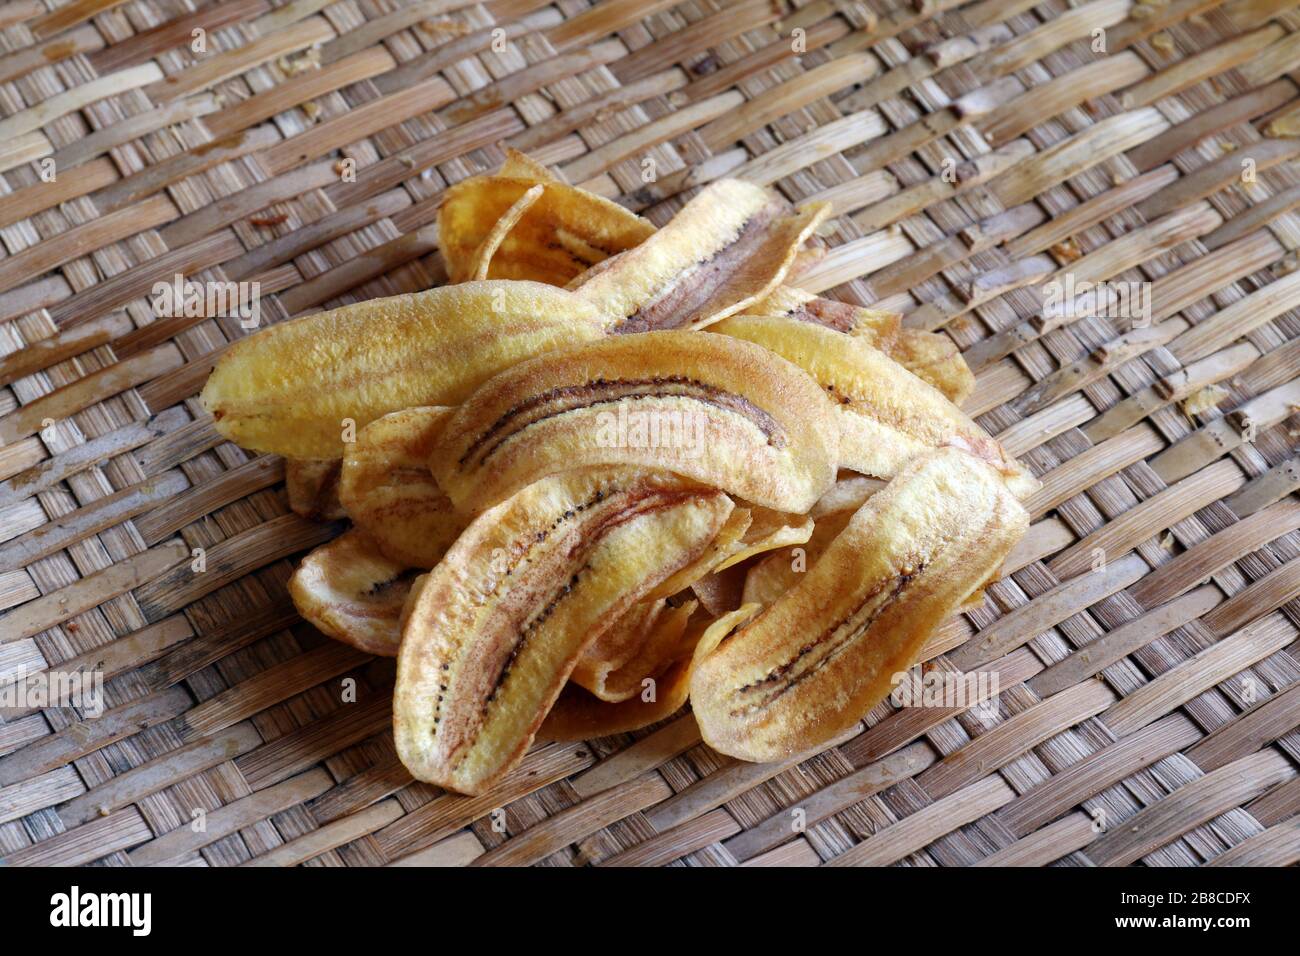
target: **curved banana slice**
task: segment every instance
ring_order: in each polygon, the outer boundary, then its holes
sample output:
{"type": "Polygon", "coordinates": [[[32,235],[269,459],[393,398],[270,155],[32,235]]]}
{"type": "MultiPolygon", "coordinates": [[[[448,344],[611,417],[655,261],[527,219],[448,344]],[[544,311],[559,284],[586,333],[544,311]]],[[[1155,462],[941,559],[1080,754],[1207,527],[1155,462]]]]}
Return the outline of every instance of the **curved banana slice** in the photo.
{"type": "Polygon", "coordinates": [[[429,470],[427,462],[439,435],[454,409],[436,406],[408,409],[383,416],[363,428],[346,448],[339,484],[339,498],[357,527],[364,529],[385,556],[408,567],[432,569],[468,522],[457,513],[429,470]]]}
{"type": "Polygon", "coordinates": [[[473,177],[449,187],[437,214],[440,250],[452,282],[462,282],[474,277],[476,254],[518,202],[541,184],[543,190],[501,237],[490,258],[488,278],[530,280],[563,287],[597,263],[639,244],[656,231],[652,223],[611,201],[581,189],[509,165],[498,175],[473,177]]]}
{"type": "Polygon", "coordinates": [[[869,499],[800,582],[714,650],[704,649],[691,681],[691,701],[705,741],[725,754],[756,761],[780,759],[822,743],[844,730],[890,692],[892,676],[911,666],[933,630],[991,577],[1028,527],[1028,516],[994,468],[960,450],[947,447],[910,461],[886,488],[869,499]]]}
{"type": "Polygon", "coordinates": [[[688,622],[698,605],[697,601],[687,601],[675,607],[662,600],[645,599],[635,605],[584,649],[569,679],[603,701],[619,702],[641,694],[643,680],[657,676],[673,661],[686,631],[688,622]]]}
{"type": "Polygon", "coordinates": [[[347,517],[339,498],[339,482],[341,463],[338,459],[286,459],[285,464],[285,480],[289,507],[294,513],[311,520],[328,521],[347,517]]]}
{"type": "Polygon", "coordinates": [[[439,483],[460,510],[478,511],[545,475],[588,465],[632,464],[672,471],[781,512],[804,513],[834,481],[839,433],[834,407],[809,375],[770,351],[732,338],[675,331],[613,337],[560,350],[516,366],[487,381],[452,417],[429,464],[439,483]]]}
{"type": "Polygon", "coordinates": [[[326,635],[369,653],[381,656],[396,656],[400,641],[399,623],[407,597],[418,572],[384,557],[373,542],[363,532],[352,529],[310,552],[289,580],[288,591],[300,615],[326,635]]]}
{"type": "Polygon", "coordinates": [[[934,387],[953,403],[960,405],[974,390],[975,378],[954,342],[943,334],[902,327],[899,313],[866,307],[861,307],[817,296],[791,286],[781,286],[765,299],[746,310],[746,314],[784,316],[864,338],[915,375],[934,387]]]}
{"type": "Polygon", "coordinates": [[[1032,493],[1039,485],[1028,471],[951,402],[861,338],[842,336],[828,329],[788,318],[740,316],[721,322],[711,330],[760,344],[806,370],[836,403],[840,428],[839,465],[874,477],[891,478],[906,461],[925,450],[947,444],[957,445],[997,466],[1019,498],[1032,493]]]}
{"type": "Polygon", "coordinates": [[[716,180],[695,196],[662,228],[631,249],[598,264],[569,286],[613,320],[611,332],[628,333],[680,328],[698,329],[741,310],[774,290],[788,274],[802,245],[831,211],[828,203],[815,203],[795,211],[773,192],[739,180],[716,180]]]}
{"type": "Polygon", "coordinates": [[[733,505],[723,492],[684,483],[673,476],[628,469],[587,469],[540,480],[475,519],[425,580],[404,621],[394,705],[394,732],[399,757],[416,777],[464,793],[480,793],[520,760],[586,645],[662,580],[697,557],[722,527],[733,505]]]}
{"type": "Polygon", "coordinates": [[[246,448],[298,458],[341,458],[349,426],[359,428],[385,413],[414,406],[457,404],[490,376],[520,360],[562,345],[601,337],[604,325],[596,308],[562,289],[529,282],[475,282],[364,302],[274,325],[232,344],[217,363],[200,398],[221,435],[246,448]]]}

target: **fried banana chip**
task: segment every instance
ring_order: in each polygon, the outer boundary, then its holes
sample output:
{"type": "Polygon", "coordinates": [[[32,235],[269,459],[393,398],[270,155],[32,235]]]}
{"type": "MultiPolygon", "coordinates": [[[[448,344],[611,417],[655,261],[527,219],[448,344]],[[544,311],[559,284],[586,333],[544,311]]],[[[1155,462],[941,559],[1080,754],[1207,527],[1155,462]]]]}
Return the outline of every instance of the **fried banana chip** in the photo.
{"type": "Polygon", "coordinates": [[[339,499],[339,485],[341,461],[334,459],[286,459],[285,464],[285,480],[289,507],[294,513],[311,520],[324,521],[336,520],[347,516],[339,499]]]}
{"type": "Polygon", "coordinates": [[[714,572],[726,570],[759,554],[788,546],[801,544],[808,541],[814,529],[813,517],[802,515],[791,515],[769,509],[756,507],[752,509],[752,519],[749,527],[737,545],[732,548],[730,554],[714,568],[714,572]]]}
{"type": "Polygon", "coordinates": [[[829,203],[815,203],[796,211],[769,190],[738,180],[717,180],[689,201],[670,222],[630,250],[602,262],[571,284],[577,293],[612,319],[611,332],[630,333],[676,328],[696,329],[741,311],[776,288],[789,272],[801,247],[829,212],[829,203]]]}
{"type": "Polygon", "coordinates": [[[408,610],[403,628],[394,705],[394,732],[399,757],[417,778],[464,793],[480,793],[520,761],[585,648],[659,582],[698,557],[725,522],[733,506],[727,495],[660,473],[618,468],[574,471],[538,481],[475,519],[429,575],[408,610]]]}
{"type": "Polygon", "coordinates": [[[299,614],[324,634],[368,653],[383,656],[396,656],[400,641],[400,621],[404,605],[418,572],[403,564],[384,557],[364,532],[353,529],[310,552],[289,580],[288,591],[299,614]]]}
{"type": "Polygon", "coordinates": [[[603,701],[620,702],[642,693],[642,680],[657,676],[674,661],[691,616],[699,604],[695,601],[687,601],[676,607],[662,600],[642,599],[585,648],[569,679],[603,701]]]}
{"type": "Polygon", "coordinates": [[[552,352],[539,359],[521,363],[489,380],[461,406],[448,424],[429,463],[439,483],[457,507],[473,514],[547,474],[581,466],[632,464],[675,472],[781,512],[804,513],[834,481],[839,433],[835,408],[809,375],[772,352],[734,338],[672,331],[612,337],[552,352]]]}
{"type": "Polygon", "coordinates": [[[704,647],[691,681],[691,700],[704,740],[717,750],[742,759],[761,761],[780,759],[825,742],[850,726],[890,692],[892,676],[912,665],[933,630],[989,579],[1028,527],[1028,515],[993,468],[958,448],[943,448],[908,462],[887,488],[870,498],[797,585],[711,651],[704,647]]]}
{"type": "Polygon", "coordinates": [[[232,344],[216,365],[200,397],[221,435],[245,448],[297,458],[341,458],[348,428],[361,428],[385,413],[415,406],[458,404],[487,378],[514,363],[560,345],[600,338],[604,324],[595,308],[568,292],[539,283],[490,281],[463,284],[365,302],[277,324],[232,344]]]}
{"type": "Polygon", "coordinates": [[[746,314],[784,316],[864,338],[915,375],[934,387],[955,404],[961,404],[974,390],[975,378],[957,347],[946,335],[901,327],[899,313],[853,305],[817,296],[791,286],[781,286],[765,299],[746,310],[746,314]]]}
{"type": "Polygon", "coordinates": [[[427,464],[441,430],[455,409],[435,406],[407,409],[380,417],[359,431],[354,442],[346,446],[338,490],[344,508],[358,528],[364,529],[385,557],[412,568],[432,569],[467,524],[438,486],[427,464]]]}
{"type": "Polygon", "coordinates": [[[508,225],[490,254],[489,278],[538,281],[562,287],[607,258],[637,246],[655,232],[653,224],[613,202],[550,177],[541,181],[516,164],[510,164],[498,175],[472,177],[449,188],[440,207],[438,221],[440,251],[452,282],[462,282],[474,277],[477,265],[476,255],[510,215],[516,214],[516,221],[508,225]],[[543,191],[521,211],[517,204],[541,185],[543,191]]]}
{"type": "Polygon", "coordinates": [[[778,317],[739,316],[721,322],[712,330],[762,345],[804,369],[821,384],[836,405],[840,426],[839,465],[880,479],[892,477],[906,461],[925,450],[947,444],[958,445],[998,467],[1017,496],[1024,497],[1039,485],[1023,465],[1005,453],[1001,446],[946,398],[860,337],[846,337],[816,325],[778,317]]]}

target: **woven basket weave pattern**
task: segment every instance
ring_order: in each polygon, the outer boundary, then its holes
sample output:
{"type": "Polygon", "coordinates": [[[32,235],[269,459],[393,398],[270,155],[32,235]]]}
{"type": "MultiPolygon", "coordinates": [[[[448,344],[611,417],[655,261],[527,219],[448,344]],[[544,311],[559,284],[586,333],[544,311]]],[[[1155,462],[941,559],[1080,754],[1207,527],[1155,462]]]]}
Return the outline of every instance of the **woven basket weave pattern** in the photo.
{"type": "Polygon", "coordinates": [[[1047,0],[598,0],[292,0],[130,0],[8,0],[0,18],[0,689],[39,671],[102,673],[105,713],[20,705],[0,727],[0,857],[10,864],[609,865],[1128,865],[1287,864],[1300,860],[1300,501],[1300,416],[1300,14],[1293,0],[1047,0]],[[828,748],[778,765],[739,764],[706,748],[689,713],[632,736],[536,749],[491,795],[462,798],[413,781],[395,757],[389,728],[393,665],[324,638],[297,619],[284,587],[299,555],[340,531],[289,513],[282,461],[224,443],[194,398],[224,346],[247,333],[236,317],[156,317],[151,290],[174,277],[259,283],[262,322],[444,283],[435,223],[442,189],[500,164],[506,144],[528,152],[577,183],[663,223],[702,185],[728,175],[771,186],[790,200],[832,199],[836,217],[799,285],[839,299],[903,311],[905,324],[950,334],[978,376],[966,410],[1041,477],[1030,532],[981,606],[945,624],[928,647],[926,669],[997,676],[991,707],[878,707],[828,748]],[[1041,288],[1065,280],[1135,291],[1125,316],[1045,312],[1041,288]]]}

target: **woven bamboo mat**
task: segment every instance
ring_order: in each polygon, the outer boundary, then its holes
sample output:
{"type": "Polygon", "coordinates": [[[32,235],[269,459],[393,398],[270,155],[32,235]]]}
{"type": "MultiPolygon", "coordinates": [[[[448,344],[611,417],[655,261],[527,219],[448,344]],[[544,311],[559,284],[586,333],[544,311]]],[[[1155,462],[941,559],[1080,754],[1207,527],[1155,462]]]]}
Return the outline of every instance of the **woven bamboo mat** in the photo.
{"type": "Polygon", "coordinates": [[[0,690],[39,672],[103,674],[104,714],[29,702],[0,725],[0,854],[9,864],[239,864],[1110,865],[1289,864],[1300,860],[1300,464],[1296,440],[1300,399],[1300,13],[1295,0],[975,0],[596,0],[292,0],[72,0],[5,0],[0,22],[0,690]],[[441,283],[435,215],[444,186],[497,165],[511,144],[662,223],[702,184],[729,175],[773,186],[791,200],[833,199],[830,251],[799,284],[839,299],[899,309],[913,326],[947,330],[979,377],[967,410],[1042,477],[1030,533],[981,607],[946,624],[929,647],[930,669],[998,675],[992,706],[900,709],[884,702],[831,747],[776,766],[737,763],[707,749],[688,713],[639,735],[538,749],[490,796],[462,798],[413,781],[395,758],[388,726],[393,667],[318,635],[295,616],[284,586],[298,556],[339,531],[288,512],[281,462],[222,443],[194,399],[217,355],[244,331],[236,318],[154,318],[149,291],[171,277],[260,282],[263,322],[441,283]],[[1150,294],[1150,317],[1046,317],[1041,289],[1065,280],[1132,285],[1150,294]]]}

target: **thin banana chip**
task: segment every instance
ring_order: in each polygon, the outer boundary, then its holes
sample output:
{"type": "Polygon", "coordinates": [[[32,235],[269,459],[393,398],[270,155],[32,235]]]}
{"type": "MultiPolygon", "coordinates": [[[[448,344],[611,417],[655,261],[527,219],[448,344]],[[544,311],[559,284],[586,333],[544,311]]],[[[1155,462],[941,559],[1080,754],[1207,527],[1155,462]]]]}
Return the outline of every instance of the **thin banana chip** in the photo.
{"type": "Polygon", "coordinates": [[[912,460],[884,490],[872,496],[796,585],[711,651],[701,643],[701,658],[691,679],[691,701],[705,741],[721,752],[747,760],[770,761],[799,753],[844,731],[890,692],[893,676],[911,666],[933,630],[992,576],[1028,526],[1028,515],[1008,489],[1001,475],[982,461],[956,448],[944,448],[912,460]]]}
{"type": "Polygon", "coordinates": [[[343,506],[356,525],[366,531],[383,555],[408,567],[428,569],[433,567],[467,524],[438,486],[428,467],[428,459],[445,424],[455,409],[436,406],[406,409],[383,416],[359,431],[355,442],[347,444],[338,489],[343,506]]]}
{"type": "Polygon", "coordinates": [[[246,448],[298,458],[341,458],[348,434],[386,413],[415,406],[455,404],[465,399],[478,385],[501,369],[560,345],[600,338],[604,325],[596,308],[564,290],[538,283],[488,281],[442,287],[423,292],[369,301],[277,324],[232,344],[216,365],[200,397],[221,435],[246,448]]]}
{"type": "Polygon", "coordinates": [[[458,508],[476,513],[529,483],[564,469],[592,465],[633,464],[676,472],[763,506],[790,513],[804,513],[834,481],[839,433],[835,409],[810,376],[769,350],[727,337],[678,331],[611,337],[561,350],[511,368],[487,382],[452,416],[430,463],[438,482],[458,508]]]}
{"type": "Polygon", "coordinates": [[[551,177],[539,181],[514,163],[497,175],[473,177],[448,188],[439,210],[438,225],[440,251],[452,282],[463,282],[475,276],[476,254],[513,211],[517,220],[507,226],[492,250],[487,278],[529,280],[562,287],[605,259],[638,245],[656,231],[652,223],[601,196],[562,183],[551,177]],[[515,208],[521,200],[540,186],[543,191],[521,211],[515,208]]]}
{"type": "Polygon", "coordinates": [[[677,606],[670,605],[666,600],[643,599],[585,648],[570,678],[571,682],[579,685],[602,701],[617,702],[629,699],[642,692],[642,681],[654,677],[667,668],[675,658],[692,614],[698,606],[697,601],[687,601],[677,606]]]}
{"type": "Polygon", "coordinates": [[[326,521],[336,520],[346,516],[339,497],[339,479],[342,462],[336,459],[286,459],[285,464],[285,481],[289,507],[294,513],[311,520],[326,521]]]}
{"type": "Polygon", "coordinates": [[[396,656],[400,640],[399,625],[404,606],[418,572],[386,558],[363,532],[353,529],[315,549],[306,556],[289,581],[288,591],[300,615],[326,635],[375,655],[396,656]]]}
{"type": "Polygon", "coordinates": [[[946,398],[861,338],[843,336],[820,326],[780,317],[738,316],[718,324],[713,331],[760,344],[804,369],[821,384],[836,405],[840,429],[839,462],[842,467],[880,478],[891,478],[909,459],[928,449],[955,443],[998,467],[1017,495],[1024,498],[1039,486],[1023,465],[1005,453],[1001,446],[946,398]]]}
{"type": "Polygon", "coordinates": [[[784,316],[864,338],[915,375],[940,391],[948,400],[959,405],[974,391],[975,379],[955,343],[943,334],[901,327],[899,313],[853,305],[817,296],[791,286],[781,286],[764,300],[745,310],[746,314],[784,316]]]}
{"type": "Polygon", "coordinates": [[[769,190],[738,180],[718,180],[690,200],[670,222],[630,250],[599,263],[570,287],[612,319],[611,332],[629,333],[668,329],[698,329],[741,310],[772,292],[789,272],[801,247],[829,212],[829,203],[815,203],[796,211],[769,190]]]}
{"type": "Polygon", "coordinates": [[[416,777],[463,793],[480,793],[520,761],[585,648],[660,581],[695,559],[723,526],[733,505],[723,492],[688,484],[673,476],[629,469],[588,469],[542,479],[476,518],[427,577],[408,610],[403,628],[394,705],[394,735],[400,758],[416,777]]]}

